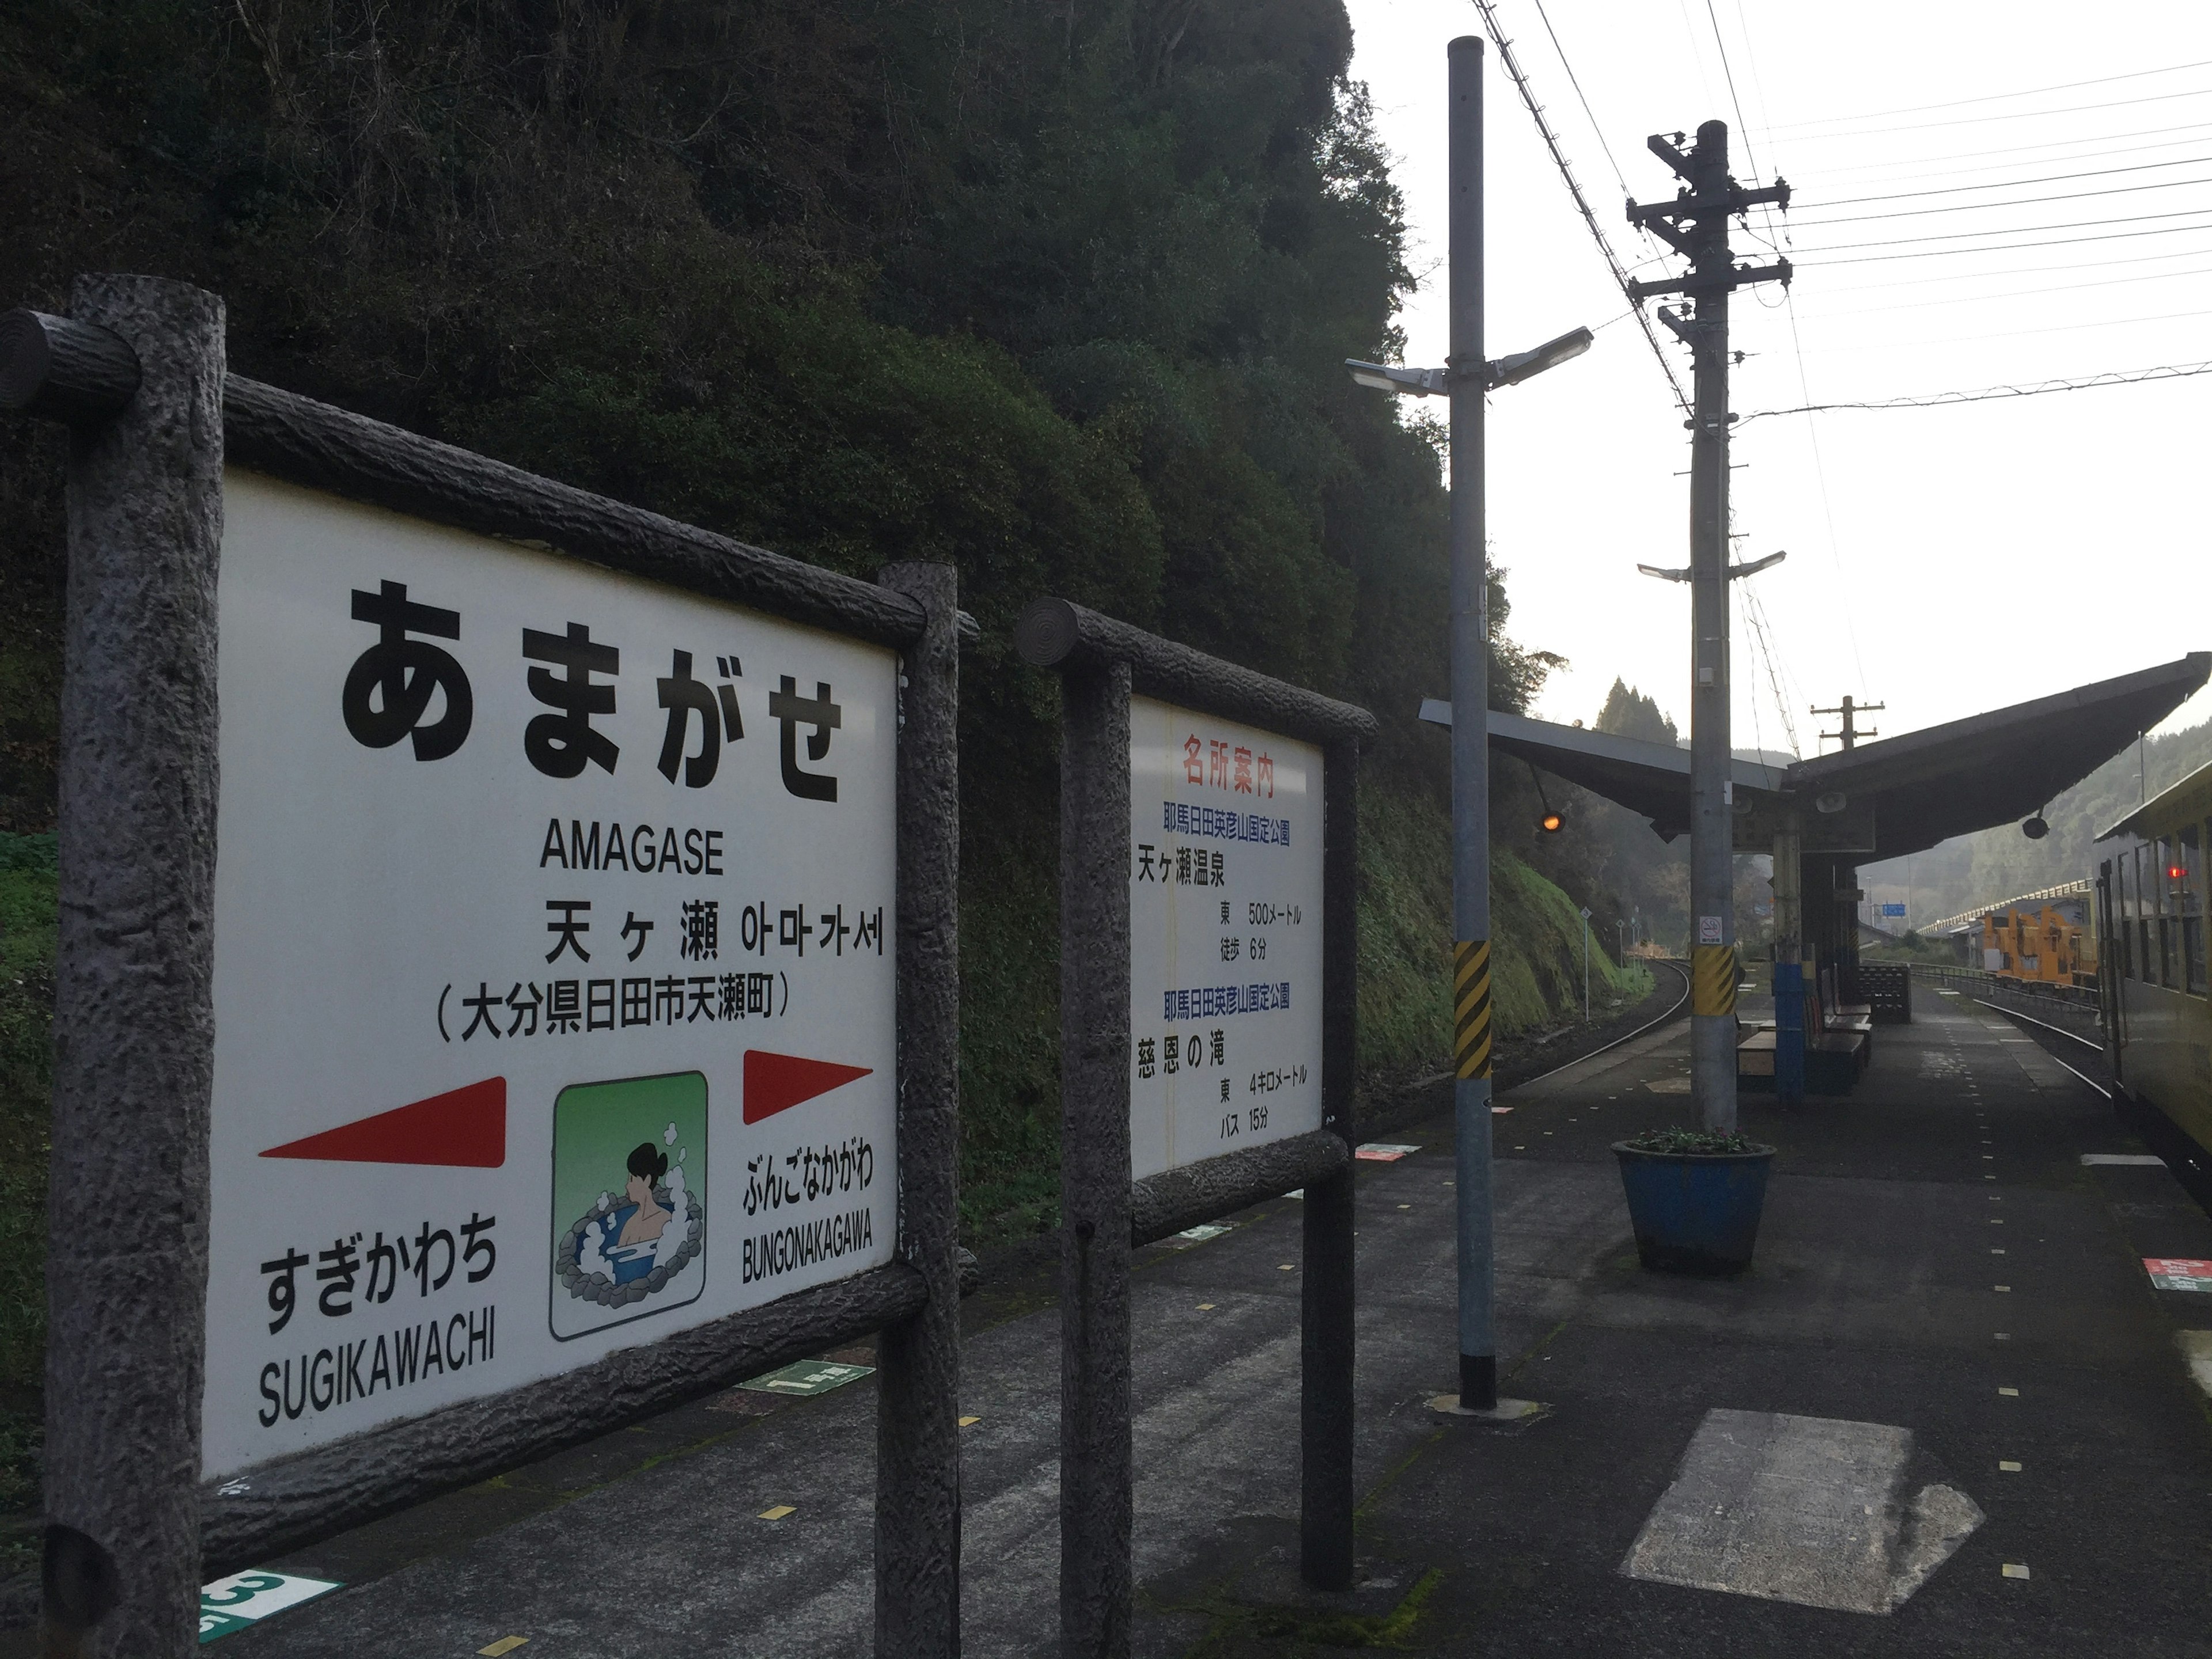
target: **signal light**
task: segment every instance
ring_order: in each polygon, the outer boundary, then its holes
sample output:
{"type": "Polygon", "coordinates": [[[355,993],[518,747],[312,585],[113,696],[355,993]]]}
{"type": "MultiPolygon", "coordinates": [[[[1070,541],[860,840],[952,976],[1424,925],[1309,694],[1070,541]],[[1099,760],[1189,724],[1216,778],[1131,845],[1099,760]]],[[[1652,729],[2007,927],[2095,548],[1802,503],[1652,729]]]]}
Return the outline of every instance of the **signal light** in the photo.
{"type": "Polygon", "coordinates": [[[1564,820],[1561,815],[1555,811],[1547,811],[1540,820],[1540,826],[1544,833],[1557,833],[1563,828],[1564,820]]]}
{"type": "Polygon", "coordinates": [[[2168,866],[2166,872],[2169,880],[2180,881],[2185,874],[2184,866],[2178,865],[2168,866]]]}

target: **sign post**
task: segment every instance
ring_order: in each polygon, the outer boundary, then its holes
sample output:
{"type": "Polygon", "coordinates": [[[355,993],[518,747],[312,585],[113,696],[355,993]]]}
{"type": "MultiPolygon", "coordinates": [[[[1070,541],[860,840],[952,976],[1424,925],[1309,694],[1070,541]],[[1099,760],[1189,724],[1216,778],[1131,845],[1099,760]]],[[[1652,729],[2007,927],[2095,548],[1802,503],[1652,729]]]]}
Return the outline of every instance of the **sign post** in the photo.
{"type": "MultiPolygon", "coordinates": [[[[957,1651],[957,611],[948,569],[895,566],[878,586],[834,575],[223,373],[220,301],[152,278],[90,278],[70,319],[18,311],[0,322],[0,397],[72,421],[70,621],[65,676],[49,1387],[49,1507],[88,1583],[112,1578],[118,1610],[96,1624],[100,1652],[178,1655],[195,1639],[200,1576],[471,1480],[674,1401],[872,1331],[883,1331],[876,1626],[885,1652],[957,1651]]],[[[52,1621],[95,1596],[55,1595],[52,1621]]]]}
{"type": "Polygon", "coordinates": [[[1356,1039],[1356,785],[1358,746],[1375,728],[1368,712],[1255,673],[1060,600],[1039,599],[1019,620],[1016,643],[1024,659],[1062,675],[1062,1291],[1061,1638],[1068,1655],[1126,1656],[1133,1604],[1129,1257],[1134,1248],[1285,1192],[1304,1188],[1302,1573],[1316,1588],[1346,1589],[1352,1580],[1352,1089],[1356,1039]]]}

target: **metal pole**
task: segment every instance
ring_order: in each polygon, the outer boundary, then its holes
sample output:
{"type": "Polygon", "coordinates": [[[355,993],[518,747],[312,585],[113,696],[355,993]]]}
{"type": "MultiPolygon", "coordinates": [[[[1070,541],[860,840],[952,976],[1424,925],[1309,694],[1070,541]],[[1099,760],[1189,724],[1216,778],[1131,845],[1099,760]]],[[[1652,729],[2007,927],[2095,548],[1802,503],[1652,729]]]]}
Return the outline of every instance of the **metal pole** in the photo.
{"type": "Polygon", "coordinates": [[[1062,676],[1061,833],[1061,1208],[1060,1622],[1064,1659],[1128,1659],[1133,1609],[1133,1441],[1131,1412],[1130,903],[1128,884],[1131,671],[1126,662],[1062,676]]]}
{"type": "Polygon", "coordinates": [[[1497,1404],[1492,1152],[1492,1103],[1485,485],[1485,399],[1488,375],[1483,340],[1482,99],[1483,41],[1462,36],[1449,45],[1449,225],[1451,404],[1450,684],[1454,714],[1452,737],[1455,1119],[1460,1401],[1462,1409],[1492,1411],[1497,1404]]]}
{"type": "MultiPolygon", "coordinates": [[[[1692,927],[1692,1080],[1703,1124],[1710,1131],[1733,1131],[1737,1124],[1735,1000],[1737,980],[1732,875],[1733,857],[1728,551],[1729,430],[1727,356],[1729,289],[1719,281],[1697,293],[1691,499],[1692,621],[1691,890],[1692,927]]],[[[1723,205],[1729,199],[1727,127],[1711,120],[1698,127],[1693,194],[1723,205]]],[[[1715,210],[1698,220],[1693,275],[1724,280],[1730,272],[1726,212],[1715,210]]]]}
{"type": "Polygon", "coordinates": [[[143,378],[119,414],[73,432],[67,476],[69,563],[59,750],[60,929],[55,1000],[45,1452],[48,1650],[183,1659],[197,1644],[201,1542],[198,1490],[205,1352],[217,753],[216,580],[222,522],[224,306],[218,297],[185,284],[132,275],[79,277],[71,294],[74,319],[108,329],[135,351],[143,378]]]}
{"type": "Polygon", "coordinates": [[[899,1255],[928,1280],[929,1299],[916,1314],[884,1329],[880,1339],[875,1552],[876,1653],[927,1659],[956,1659],[960,1650],[961,1500],[959,1458],[960,1326],[957,1220],[959,986],[957,922],[959,864],[957,578],[951,565],[909,562],[885,568],[878,581],[921,602],[927,616],[923,635],[903,656],[898,732],[898,1008],[899,1255]]]}

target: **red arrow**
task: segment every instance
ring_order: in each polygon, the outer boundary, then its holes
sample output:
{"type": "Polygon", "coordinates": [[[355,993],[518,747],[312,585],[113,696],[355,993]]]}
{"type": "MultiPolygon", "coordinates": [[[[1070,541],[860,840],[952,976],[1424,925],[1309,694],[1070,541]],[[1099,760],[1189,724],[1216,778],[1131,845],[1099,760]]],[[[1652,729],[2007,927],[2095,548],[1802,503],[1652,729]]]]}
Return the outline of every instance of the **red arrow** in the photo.
{"type": "Polygon", "coordinates": [[[507,1079],[495,1077],[360,1119],[263,1152],[261,1157],[331,1161],[493,1168],[504,1164],[507,1079]]]}
{"type": "Polygon", "coordinates": [[[744,1052],[743,1073],[743,1120],[749,1125],[833,1090],[854,1079],[871,1074],[872,1069],[750,1049],[744,1052]]]}

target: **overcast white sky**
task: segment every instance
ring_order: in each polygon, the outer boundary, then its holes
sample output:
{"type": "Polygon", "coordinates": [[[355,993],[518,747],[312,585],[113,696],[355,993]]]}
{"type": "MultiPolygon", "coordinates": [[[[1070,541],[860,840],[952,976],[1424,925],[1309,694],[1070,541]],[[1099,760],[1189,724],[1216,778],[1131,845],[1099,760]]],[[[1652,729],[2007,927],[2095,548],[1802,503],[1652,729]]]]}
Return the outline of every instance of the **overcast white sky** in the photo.
{"type": "MultiPolygon", "coordinates": [[[[1497,0],[1500,20],[1615,251],[1650,276],[1658,249],[1623,222],[1623,189],[1648,202],[1675,190],[1645,137],[1726,119],[1740,180],[1790,179],[1795,203],[1769,231],[1800,267],[1790,301],[1774,286],[1740,292],[1732,308],[1738,414],[2212,360],[2212,4],[2137,0],[2107,6],[1871,0],[1845,9],[1790,0],[1543,0],[1594,125],[1532,0],[1497,0]]],[[[1806,712],[1847,693],[1888,705],[1872,722],[1891,735],[2212,648],[2212,561],[2206,553],[2212,376],[1942,409],[1795,416],[1748,422],[1735,441],[1734,504],[1740,557],[1788,549],[1786,563],[1753,580],[1769,626],[1771,665],[1735,611],[1735,744],[1815,751],[1822,725],[1806,712]]],[[[1516,637],[1571,658],[1538,711],[1558,720],[1592,718],[1617,673],[1685,720],[1688,591],[1638,576],[1636,562],[1686,563],[1687,438],[1662,377],[1496,54],[1486,46],[1489,355],[1526,348],[1581,323],[1601,327],[1591,354],[1493,398],[1489,435],[1492,555],[1508,568],[1516,637]]],[[[1465,0],[1349,0],[1357,58],[1407,204],[1423,287],[1405,312],[1409,362],[1441,363],[1449,351],[1444,283],[1446,42],[1482,27],[1465,0]]],[[[2212,716],[2207,692],[2169,724],[2212,716]]],[[[1687,355],[1660,332],[1686,387],[1687,355]]],[[[1739,233],[1743,255],[1773,257],[1739,233]]]]}

